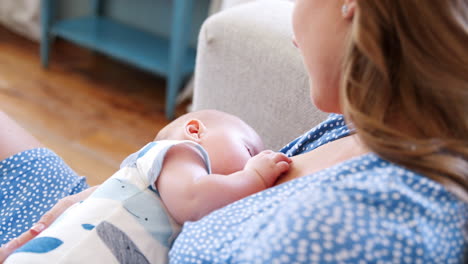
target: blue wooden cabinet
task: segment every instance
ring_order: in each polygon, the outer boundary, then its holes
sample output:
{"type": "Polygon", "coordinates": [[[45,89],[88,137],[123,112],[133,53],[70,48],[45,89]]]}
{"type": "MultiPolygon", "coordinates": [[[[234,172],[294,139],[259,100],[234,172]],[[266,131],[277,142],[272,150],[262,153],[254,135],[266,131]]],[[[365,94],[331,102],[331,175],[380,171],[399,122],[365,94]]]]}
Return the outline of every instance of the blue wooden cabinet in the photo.
{"type": "Polygon", "coordinates": [[[44,67],[48,67],[52,36],[56,36],[111,56],[156,74],[167,77],[166,98],[166,115],[168,119],[174,118],[177,93],[179,89],[183,84],[183,80],[193,71],[195,63],[195,50],[189,46],[193,5],[195,0],[172,0],[171,34],[169,38],[158,36],[128,25],[122,24],[104,16],[102,10],[102,2],[98,0],[91,0],[92,12],[88,16],[70,19],[54,20],[56,4],[56,0],[42,0],[41,21],[42,25],[41,56],[41,62],[44,67]]]}

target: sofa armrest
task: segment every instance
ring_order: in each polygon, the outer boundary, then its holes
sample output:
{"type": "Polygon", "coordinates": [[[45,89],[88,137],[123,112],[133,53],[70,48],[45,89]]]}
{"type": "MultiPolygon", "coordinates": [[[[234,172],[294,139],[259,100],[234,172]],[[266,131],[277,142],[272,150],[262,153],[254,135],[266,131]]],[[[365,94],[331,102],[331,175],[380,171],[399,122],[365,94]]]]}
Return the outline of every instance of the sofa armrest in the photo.
{"type": "Polygon", "coordinates": [[[193,109],[218,109],[239,116],[254,128],[262,137],[267,148],[277,150],[324,119],[326,115],[314,107],[310,100],[308,80],[299,52],[293,45],[291,41],[292,37],[291,18],[293,4],[288,1],[277,1],[265,0],[242,5],[219,13],[210,17],[202,27],[199,38],[197,60],[196,64],[193,109]]]}

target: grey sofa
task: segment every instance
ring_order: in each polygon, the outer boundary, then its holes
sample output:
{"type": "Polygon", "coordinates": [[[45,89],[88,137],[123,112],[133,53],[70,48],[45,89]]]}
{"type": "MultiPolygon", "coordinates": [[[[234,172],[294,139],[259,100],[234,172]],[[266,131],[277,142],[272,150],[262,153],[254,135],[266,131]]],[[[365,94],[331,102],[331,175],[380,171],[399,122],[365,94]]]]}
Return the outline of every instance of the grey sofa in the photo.
{"type": "Polygon", "coordinates": [[[277,150],[324,119],[326,115],[314,107],[310,101],[308,79],[299,52],[293,45],[291,41],[292,36],[291,17],[293,5],[288,1],[280,1],[264,0],[238,6],[221,12],[210,17],[203,25],[199,36],[198,51],[195,73],[193,110],[213,108],[231,113],[240,117],[252,126],[260,135],[263,139],[267,148],[277,150]]]}

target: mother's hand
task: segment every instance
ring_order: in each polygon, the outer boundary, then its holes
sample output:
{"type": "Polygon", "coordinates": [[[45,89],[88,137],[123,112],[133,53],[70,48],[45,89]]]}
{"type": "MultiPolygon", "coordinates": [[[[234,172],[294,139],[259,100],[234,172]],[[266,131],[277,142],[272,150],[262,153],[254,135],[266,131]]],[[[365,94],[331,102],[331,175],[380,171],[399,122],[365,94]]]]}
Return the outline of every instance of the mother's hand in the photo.
{"type": "Polygon", "coordinates": [[[26,243],[31,240],[54,222],[63,212],[74,204],[83,200],[90,196],[98,186],[94,186],[87,189],[77,194],[65,197],[58,201],[58,202],[51,210],[44,214],[41,218],[32,228],[6,244],[0,249],[0,264],[14,251],[26,243]]]}

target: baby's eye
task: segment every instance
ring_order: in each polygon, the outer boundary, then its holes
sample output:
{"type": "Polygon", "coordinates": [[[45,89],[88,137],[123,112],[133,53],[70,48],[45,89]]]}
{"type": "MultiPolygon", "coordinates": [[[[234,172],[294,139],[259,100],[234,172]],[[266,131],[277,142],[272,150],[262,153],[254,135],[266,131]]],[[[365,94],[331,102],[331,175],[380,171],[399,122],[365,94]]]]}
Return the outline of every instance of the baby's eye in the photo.
{"type": "Polygon", "coordinates": [[[252,151],[251,150],[248,146],[245,146],[245,147],[247,150],[250,156],[253,157],[254,156],[252,151]]]}

